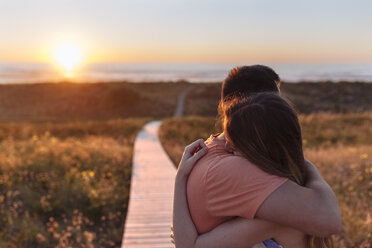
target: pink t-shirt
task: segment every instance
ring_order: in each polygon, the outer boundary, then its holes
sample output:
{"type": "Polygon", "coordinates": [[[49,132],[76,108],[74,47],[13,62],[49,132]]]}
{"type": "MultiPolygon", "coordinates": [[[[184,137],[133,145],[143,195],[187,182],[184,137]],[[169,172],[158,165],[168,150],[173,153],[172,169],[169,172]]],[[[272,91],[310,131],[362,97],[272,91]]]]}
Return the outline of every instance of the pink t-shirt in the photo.
{"type": "Polygon", "coordinates": [[[289,179],[268,174],[241,156],[235,156],[225,151],[225,142],[216,138],[215,136],[211,136],[206,142],[208,149],[207,154],[200,159],[194,167],[189,177],[187,185],[187,196],[189,208],[193,221],[200,235],[211,230],[223,222],[237,216],[249,219],[253,219],[258,209],[265,199],[275,190],[289,179]]]}

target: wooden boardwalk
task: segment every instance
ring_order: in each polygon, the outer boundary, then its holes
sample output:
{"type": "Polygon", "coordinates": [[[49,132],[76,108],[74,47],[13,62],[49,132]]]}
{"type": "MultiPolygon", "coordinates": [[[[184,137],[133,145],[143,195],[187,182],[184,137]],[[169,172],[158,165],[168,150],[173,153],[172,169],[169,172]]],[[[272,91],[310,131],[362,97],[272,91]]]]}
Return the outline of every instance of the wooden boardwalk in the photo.
{"type": "Polygon", "coordinates": [[[160,120],[146,124],[137,136],[134,147],[133,166],[131,184],[129,205],[126,220],[123,238],[122,247],[127,248],[168,248],[173,247],[170,238],[170,228],[172,221],[174,183],[176,170],[175,167],[165,152],[158,138],[158,129],[161,124],[160,120]]]}

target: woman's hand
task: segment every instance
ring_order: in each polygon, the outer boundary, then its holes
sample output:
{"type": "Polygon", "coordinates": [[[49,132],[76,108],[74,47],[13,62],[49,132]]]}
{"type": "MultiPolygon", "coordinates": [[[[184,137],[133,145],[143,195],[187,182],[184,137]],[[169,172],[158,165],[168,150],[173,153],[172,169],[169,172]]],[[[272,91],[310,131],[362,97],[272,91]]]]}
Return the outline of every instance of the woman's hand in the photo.
{"type": "Polygon", "coordinates": [[[196,228],[191,218],[190,213],[188,208],[187,199],[186,187],[187,181],[188,176],[197,160],[207,153],[207,148],[202,139],[199,139],[186,147],[177,171],[176,179],[175,184],[174,199],[173,212],[173,227],[171,237],[176,247],[181,248],[193,248],[198,235],[196,228]]]}
{"type": "Polygon", "coordinates": [[[203,139],[200,139],[195,141],[191,144],[187,146],[186,147],[185,149],[177,171],[177,176],[181,176],[186,177],[191,173],[193,167],[197,161],[199,159],[206,154],[208,148],[205,144],[203,139]]]}

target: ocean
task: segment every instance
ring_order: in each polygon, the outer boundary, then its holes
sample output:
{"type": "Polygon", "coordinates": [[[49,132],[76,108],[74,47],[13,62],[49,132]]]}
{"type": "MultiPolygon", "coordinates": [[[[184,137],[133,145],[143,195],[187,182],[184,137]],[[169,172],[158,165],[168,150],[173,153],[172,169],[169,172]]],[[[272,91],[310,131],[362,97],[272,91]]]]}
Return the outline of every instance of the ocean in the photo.
{"type": "MultiPolygon", "coordinates": [[[[76,82],[107,82],[118,81],[141,82],[177,81],[202,82],[221,82],[227,75],[230,69],[240,64],[214,63],[98,63],[86,65],[73,73],[75,77],[67,78],[53,66],[49,64],[37,63],[0,63],[0,83],[4,84],[69,81],[76,82]]],[[[372,64],[266,64],[273,68],[280,76],[282,80],[287,82],[310,81],[352,81],[372,82],[372,64]]]]}

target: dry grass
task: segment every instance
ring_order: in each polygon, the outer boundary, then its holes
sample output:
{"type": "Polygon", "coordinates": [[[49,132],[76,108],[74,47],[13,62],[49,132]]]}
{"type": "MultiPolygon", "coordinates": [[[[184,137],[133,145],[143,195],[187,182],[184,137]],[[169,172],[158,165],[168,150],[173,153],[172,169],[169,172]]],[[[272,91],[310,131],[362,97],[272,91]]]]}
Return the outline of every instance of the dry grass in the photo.
{"type": "Polygon", "coordinates": [[[145,122],[144,118],[103,122],[79,123],[70,123],[54,125],[46,124],[0,124],[0,132],[0,247],[120,247],[129,194],[132,152],[135,135],[145,122]]]}
{"type": "Polygon", "coordinates": [[[305,156],[319,167],[320,172],[335,191],[340,205],[343,222],[343,232],[334,238],[337,240],[336,247],[370,247],[372,240],[372,160],[372,144],[367,145],[358,145],[348,146],[340,145],[332,147],[318,149],[316,148],[310,148],[305,150],[305,156]]]}
{"type": "Polygon", "coordinates": [[[321,146],[332,146],[340,144],[349,146],[352,145],[372,144],[371,136],[372,138],[372,113],[361,113],[339,114],[335,114],[319,113],[321,114],[300,115],[299,121],[300,120],[302,131],[303,141],[305,148],[321,146]]]}
{"type": "MultiPolygon", "coordinates": [[[[343,222],[343,230],[341,234],[335,237],[337,247],[369,247],[372,242],[372,153],[372,115],[368,113],[362,114],[316,114],[299,116],[302,127],[305,151],[306,157],[315,163],[324,177],[336,192],[341,207],[343,222]]],[[[170,119],[165,121],[160,131],[160,137],[164,147],[173,161],[178,165],[184,146],[199,138],[208,138],[211,133],[219,132],[219,126],[215,127],[215,118],[187,117],[180,119],[170,119]]]]}
{"type": "MultiPolygon", "coordinates": [[[[0,247],[118,247],[121,241],[129,191],[129,185],[133,144],[136,133],[149,118],[172,117],[176,107],[177,97],[186,87],[192,87],[191,93],[186,97],[185,115],[215,116],[219,97],[221,84],[192,84],[182,83],[110,83],[76,84],[66,83],[54,84],[0,85],[0,247]],[[119,119],[139,116],[143,119],[119,119]]],[[[322,171],[332,167],[338,174],[324,171],[326,177],[339,195],[345,223],[344,232],[340,237],[339,245],[343,242],[347,247],[361,247],[361,242],[371,242],[372,238],[366,235],[371,232],[370,216],[365,214],[371,210],[371,196],[360,192],[371,191],[370,178],[372,138],[370,114],[315,114],[301,117],[307,156],[320,165],[322,171]],[[352,167],[353,175],[346,178],[341,177],[352,167]],[[359,214],[348,214],[359,210],[359,214]]],[[[329,83],[302,84],[282,84],[283,94],[295,102],[301,112],[329,111],[338,113],[372,111],[372,84],[354,83],[333,84],[329,83]]],[[[167,120],[160,130],[160,138],[173,161],[177,164],[185,145],[200,137],[208,138],[210,134],[220,131],[219,125],[214,126],[215,118],[191,117],[167,120]]]]}

